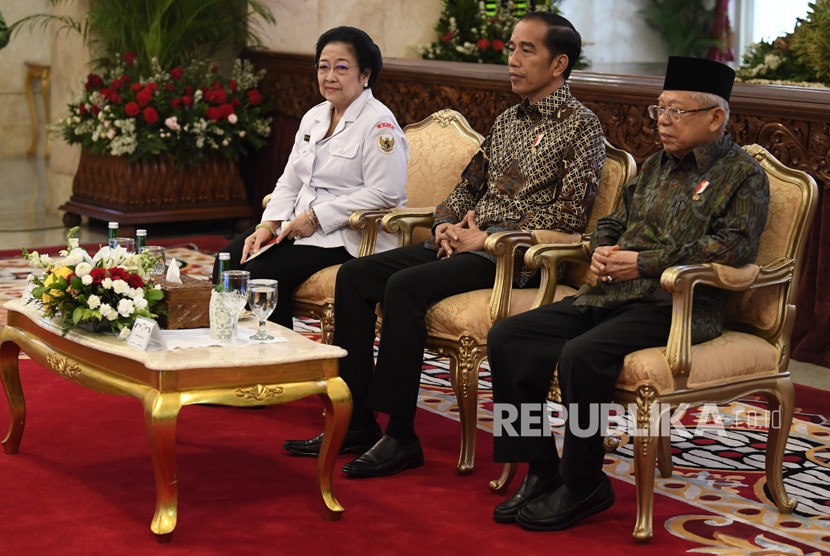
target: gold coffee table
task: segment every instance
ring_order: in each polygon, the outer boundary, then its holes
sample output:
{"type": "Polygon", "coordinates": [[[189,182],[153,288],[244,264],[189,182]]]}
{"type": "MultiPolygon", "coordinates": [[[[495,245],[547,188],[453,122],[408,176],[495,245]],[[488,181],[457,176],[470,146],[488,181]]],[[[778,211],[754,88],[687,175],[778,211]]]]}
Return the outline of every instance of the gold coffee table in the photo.
{"type": "Polygon", "coordinates": [[[290,402],[313,394],[319,395],[325,407],[325,433],[317,468],[317,479],[324,504],[324,519],[337,520],[344,510],[332,492],[333,467],[349,423],[352,407],[351,395],[345,383],[338,375],[338,359],[347,353],[341,348],[314,342],[290,330],[269,323],[271,330],[288,339],[286,343],[259,344],[240,347],[216,347],[158,351],[141,351],[112,336],[73,330],[62,338],[60,328],[41,318],[39,310],[18,300],[6,302],[9,323],[0,331],[0,373],[11,412],[9,432],[2,443],[6,454],[18,453],[25,423],[25,404],[18,368],[18,357],[21,349],[42,366],[70,381],[99,392],[134,396],[143,405],[156,486],[156,504],[151,529],[159,542],[169,541],[177,521],[176,419],[182,406],[207,403],[246,407],[290,402]]]}

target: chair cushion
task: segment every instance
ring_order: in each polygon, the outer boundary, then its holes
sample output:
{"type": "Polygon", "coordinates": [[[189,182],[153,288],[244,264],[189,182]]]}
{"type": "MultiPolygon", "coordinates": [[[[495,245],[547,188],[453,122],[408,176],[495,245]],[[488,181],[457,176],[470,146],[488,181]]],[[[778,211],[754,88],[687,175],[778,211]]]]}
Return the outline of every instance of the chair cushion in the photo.
{"type": "MultiPolygon", "coordinates": [[[[451,340],[456,340],[463,336],[468,336],[474,339],[478,344],[486,344],[487,335],[491,327],[491,323],[489,311],[492,289],[481,289],[448,297],[435,304],[426,313],[426,324],[430,337],[434,337],[451,340]]],[[[523,289],[513,288],[511,298],[511,306],[509,314],[514,315],[530,309],[538,292],[538,288],[529,288],[523,289]]],[[[575,294],[575,290],[567,286],[558,286],[554,300],[558,301],[564,297],[575,294]]]]}
{"type": "Polygon", "coordinates": [[[341,265],[333,265],[317,272],[304,281],[294,292],[293,298],[307,303],[321,305],[328,303],[333,303],[334,299],[336,274],[341,265]]]}
{"type": "MultiPolygon", "coordinates": [[[[759,337],[744,333],[726,330],[721,336],[713,340],[692,346],[692,364],[687,384],[688,388],[699,388],[715,386],[741,379],[755,378],[779,373],[779,349],[759,337]]],[[[665,355],[666,351],[665,347],[656,347],[637,351],[626,356],[623,369],[616,383],[618,389],[634,392],[642,384],[650,384],[661,394],[666,394],[675,390],[674,380],[665,355]]]]}

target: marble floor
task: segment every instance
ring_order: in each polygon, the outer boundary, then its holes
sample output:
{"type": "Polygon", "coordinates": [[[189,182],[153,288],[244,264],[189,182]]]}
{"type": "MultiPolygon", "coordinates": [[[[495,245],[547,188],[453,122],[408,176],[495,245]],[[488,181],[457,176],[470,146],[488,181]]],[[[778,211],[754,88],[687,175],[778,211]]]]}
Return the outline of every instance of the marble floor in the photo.
{"type": "MultiPolygon", "coordinates": [[[[66,229],[62,226],[61,214],[48,214],[45,209],[45,183],[46,161],[40,156],[30,157],[0,158],[0,245],[0,249],[32,248],[42,246],[62,245],[65,241],[66,229]]],[[[223,234],[232,235],[231,223],[184,223],[176,225],[157,226],[149,231],[151,237],[183,237],[202,234],[223,234]]],[[[830,369],[807,363],[791,361],[790,368],[794,382],[830,391],[830,369]]],[[[82,241],[91,243],[106,242],[106,229],[103,223],[97,222],[89,223],[85,218],[81,226],[80,235],[82,241]]]]}

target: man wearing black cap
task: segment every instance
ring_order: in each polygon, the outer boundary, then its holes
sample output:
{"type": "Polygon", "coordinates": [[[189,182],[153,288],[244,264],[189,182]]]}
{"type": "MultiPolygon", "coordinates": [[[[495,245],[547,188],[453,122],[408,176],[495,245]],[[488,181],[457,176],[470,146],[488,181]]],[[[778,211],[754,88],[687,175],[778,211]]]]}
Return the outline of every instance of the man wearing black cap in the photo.
{"type": "MultiPolygon", "coordinates": [[[[604,457],[602,429],[597,426],[600,404],[609,403],[626,354],[666,343],[670,331],[672,299],[658,284],[663,271],[672,265],[710,262],[739,266],[754,260],[767,216],[770,186],[761,166],[725,133],[734,71],[721,63],[702,59],[670,57],[662,94],[648,112],[656,121],[663,149],[646,160],[639,175],[626,187],[620,208],[599,221],[591,240],[591,269],[597,276],[596,286],[586,285],[574,296],[498,322],[488,336],[488,353],[493,379],[494,411],[519,416],[509,434],[495,435],[495,459],[499,462],[530,462],[529,471],[517,493],[494,508],[495,521],[514,522],[532,530],[560,530],[609,507],[614,503],[614,490],[602,469],[604,457]],[[543,408],[553,369],[557,366],[564,407],[568,410],[565,426],[563,454],[560,460],[543,408]]],[[[692,326],[695,344],[721,335],[724,301],[719,291],[699,286],[695,291],[692,326]]]]}

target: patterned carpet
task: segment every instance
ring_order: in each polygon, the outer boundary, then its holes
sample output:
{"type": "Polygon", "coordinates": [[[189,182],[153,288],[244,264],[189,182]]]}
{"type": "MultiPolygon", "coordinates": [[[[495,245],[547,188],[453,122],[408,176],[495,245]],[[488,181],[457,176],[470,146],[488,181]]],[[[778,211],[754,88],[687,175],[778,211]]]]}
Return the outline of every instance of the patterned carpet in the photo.
{"type": "MultiPolygon", "coordinates": [[[[830,421],[821,411],[827,407],[822,392],[805,387],[796,387],[796,417],[787,447],[785,478],[788,492],[799,500],[799,505],[792,515],[779,514],[770,503],[765,486],[764,455],[768,414],[761,401],[745,400],[719,407],[717,416],[700,410],[689,411],[681,421],[688,429],[697,426],[703,434],[685,436],[675,429],[672,435],[674,470],[673,478],[656,480],[655,516],[664,496],[696,509],[693,513],[670,517],[663,523],[655,522],[655,531],[663,528],[674,536],[696,544],[695,554],[822,554],[830,548],[830,421]]],[[[457,407],[449,380],[447,361],[427,354],[425,358],[419,408],[457,421],[457,407]]],[[[25,261],[16,257],[0,259],[0,301],[19,297],[29,270],[25,261]]],[[[198,278],[207,278],[214,256],[197,251],[196,245],[182,245],[167,249],[168,255],[184,263],[182,272],[198,278]]],[[[481,368],[479,383],[479,417],[480,443],[488,442],[493,427],[489,368],[481,368]]],[[[613,478],[633,484],[633,464],[630,442],[606,458],[605,471],[613,478]]],[[[313,338],[319,338],[319,324],[311,320],[295,320],[295,329],[313,338]]],[[[0,310],[0,324],[5,324],[5,311],[0,310]]],[[[562,430],[553,431],[561,441],[562,430]]]]}

